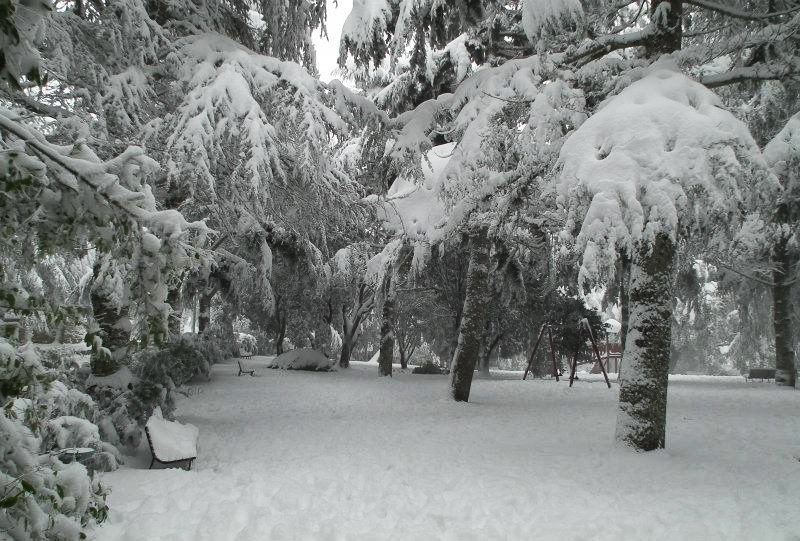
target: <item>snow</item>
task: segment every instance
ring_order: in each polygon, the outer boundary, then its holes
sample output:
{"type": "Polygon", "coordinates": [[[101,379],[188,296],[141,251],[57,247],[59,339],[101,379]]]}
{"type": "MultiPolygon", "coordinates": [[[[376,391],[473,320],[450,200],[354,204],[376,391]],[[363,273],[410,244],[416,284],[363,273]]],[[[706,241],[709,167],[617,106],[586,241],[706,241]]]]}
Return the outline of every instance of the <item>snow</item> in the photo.
{"type": "Polygon", "coordinates": [[[87,389],[94,386],[103,387],[108,387],[118,389],[125,389],[132,388],[132,385],[136,383],[138,379],[131,371],[128,367],[123,367],[117,371],[107,376],[98,376],[91,374],[87,379],[85,385],[87,389]]]}
{"type": "Polygon", "coordinates": [[[274,358],[267,366],[270,368],[277,368],[290,370],[331,371],[336,361],[327,357],[320,351],[307,348],[299,348],[284,353],[274,358]]]}
{"type": "Polygon", "coordinates": [[[612,318],[608,318],[604,323],[604,328],[610,333],[616,334],[620,332],[622,325],[620,322],[612,318]]]}
{"type": "Polygon", "coordinates": [[[561,149],[560,160],[563,167],[557,186],[560,202],[570,211],[565,233],[578,226],[577,246],[583,257],[579,275],[581,282],[596,280],[610,271],[620,250],[632,255],[639,242],[651,243],[660,232],[675,240],[682,234],[700,233],[708,245],[724,244],[743,224],[742,207],[753,211],[764,205],[777,186],[775,180],[768,175],[763,157],[745,125],[724,108],[713,92],[682,74],[670,62],[657,62],[648,74],[608,101],[570,136],[561,149]]]}
{"type": "Polygon", "coordinates": [[[163,418],[160,408],[157,407],[153,414],[147,422],[146,427],[150,435],[150,440],[156,457],[159,461],[167,462],[197,457],[198,428],[194,425],[168,421],[163,418]]]}
{"type": "Polygon", "coordinates": [[[792,163],[800,157],[800,112],[789,119],[786,125],[764,148],[764,156],[767,162],[774,172],[781,177],[787,177],[792,163]]]}
{"type": "Polygon", "coordinates": [[[389,190],[383,208],[383,217],[386,228],[396,234],[403,234],[416,239],[430,239],[435,227],[443,218],[445,214],[444,204],[439,197],[438,189],[442,174],[455,148],[455,143],[448,143],[431,148],[422,162],[423,182],[419,183],[402,176],[396,179],[389,190]]]}
{"type": "MultiPolygon", "coordinates": [[[[353,362],[350,369],[329,373],[266,371],[258,378],[236,378],[236,361],[214,365],[212,382],[198,382],[197,393],[178,402],[179,419],[199,425],[201,451],[193,471],[124,468],[102,476],[111,489],[109,520],[95,533],[104,541],[243,541],[267,539],[475,539],[713,540],[790,539],[800,535],[796,506],[800,495],[799,392],[765,383],[745,383],[742,377],[673,377],[670,383],[666,450],[640,454],[614,445],[613,435],[617,409],[617,386],[607,390],[600,377],[583,376],[571,390],[565,381],[521,380],[521,373],[497,372],[492,379],[475,378],[469,404],[448,401],[446,379],[397,374],[392,378],[377,378],[377,368],[353,362]]],[[[255,368],[267,366],[268,358],[254,357],[251,362],[255,368]]]]}
{"type": "Polygon", "coordinates": [[[548,26],[559,27],[562,20],[567,19],[577,20],[583,12],[580,0],[523,0],[522,5],[522,25],[525,32],[529,39],[533,41],[537,38],[542,29],[548,26]]]}

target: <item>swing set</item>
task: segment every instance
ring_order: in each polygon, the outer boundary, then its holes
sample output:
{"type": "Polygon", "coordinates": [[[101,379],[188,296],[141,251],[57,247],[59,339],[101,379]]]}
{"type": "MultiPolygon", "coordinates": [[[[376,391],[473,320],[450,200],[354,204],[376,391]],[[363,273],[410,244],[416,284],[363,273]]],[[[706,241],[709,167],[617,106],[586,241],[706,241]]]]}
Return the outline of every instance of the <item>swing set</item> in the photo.
{"type": "MultiPolygon", "coordinates": [[[[582,339],[583,333],[586,333],[591,342],[593,352],[596,358],[603,375],[609,389],[611,386],[605,366],[600,356],[599,350],[592,331],[587,319],[584,318],[578,321],[578,334],[575,352],[570,367],[569,385],[571,388],[576,377],[576,372],[578,364],[578,358],[582,344],[586,344],[582,339]]],[[[546,331],[548,336],[552,369],[552,374],[558,383],[559,379],[559,369],[556,363],[555,352],[552,330],[552,326],[549,322],[545,322],[541,327],[538,337],[523,375],[523,380],[525,380],[529,372],[533,373],[532,370],[534,359],[546,331]]]]}

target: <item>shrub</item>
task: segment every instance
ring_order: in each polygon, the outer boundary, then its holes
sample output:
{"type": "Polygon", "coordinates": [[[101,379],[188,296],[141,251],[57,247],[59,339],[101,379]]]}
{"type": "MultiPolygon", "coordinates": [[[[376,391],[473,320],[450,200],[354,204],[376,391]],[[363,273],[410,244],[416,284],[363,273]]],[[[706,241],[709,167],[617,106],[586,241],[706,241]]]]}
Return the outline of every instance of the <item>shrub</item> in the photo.
{"type": "Polygon", "coordinates": [[[84,528],[93,522],[102,522],[107,515],[106,492],[97,479],[92,479],[83,465],[62,463],[50,454],[43,454],[53,445],[82,445],[90,440],[102,448],[98,435],[98,427],[85,417],[97,413],[93,401],[88,396],[56,379],[57,374],[42,365],[34,348],[29,346],[19,348],[5,339],[0,339],[0,437],[0,531],[15,540],[48,539],[77,540],[85,535],[84,528]]]}
{"type": "Polygon", "coordinates": [[[443,374],[446,372],[437,366],[432,362],[425,362],[423,365],[415,367],[412,371],[412,374],[443,374]]]}

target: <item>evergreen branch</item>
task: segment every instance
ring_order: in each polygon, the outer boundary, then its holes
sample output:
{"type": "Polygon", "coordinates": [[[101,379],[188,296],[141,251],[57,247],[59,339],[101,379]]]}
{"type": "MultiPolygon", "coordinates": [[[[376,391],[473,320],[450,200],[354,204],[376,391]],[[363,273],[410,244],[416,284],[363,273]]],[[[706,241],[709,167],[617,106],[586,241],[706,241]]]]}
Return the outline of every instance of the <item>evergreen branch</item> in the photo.
{"type": "Polygon", "coordinates": [[[780,12],[758,13],[751,13],[747,11],[740,10],[733,7],[720,4],[707,0],[684,0],[685,3],[734,18],[751,21],[764,21],[784,15],[788,15],[800,11],[800,5],[780,12]]]}
{"type": "Polygon", "coordinates": [[[709,88],[715,88],[749,80],[779,80],[798,73],[785,64],[776,64],[763,64],[746,67],[737,67],[723,73],[702,76],[698,79],[700,83],[709,88]]]}

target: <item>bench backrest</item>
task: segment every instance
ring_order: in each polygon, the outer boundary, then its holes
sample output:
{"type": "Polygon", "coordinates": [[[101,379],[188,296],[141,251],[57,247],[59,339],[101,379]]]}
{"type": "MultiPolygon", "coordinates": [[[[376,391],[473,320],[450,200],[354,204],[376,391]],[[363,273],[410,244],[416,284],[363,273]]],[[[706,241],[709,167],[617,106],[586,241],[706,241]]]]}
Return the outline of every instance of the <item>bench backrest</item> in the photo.
{"type": "Polygon", "coordinates": [[[749,378],[770,379],[775,378],[776,369],[768,368],[751,368],[749,371],[749,378]]]}

